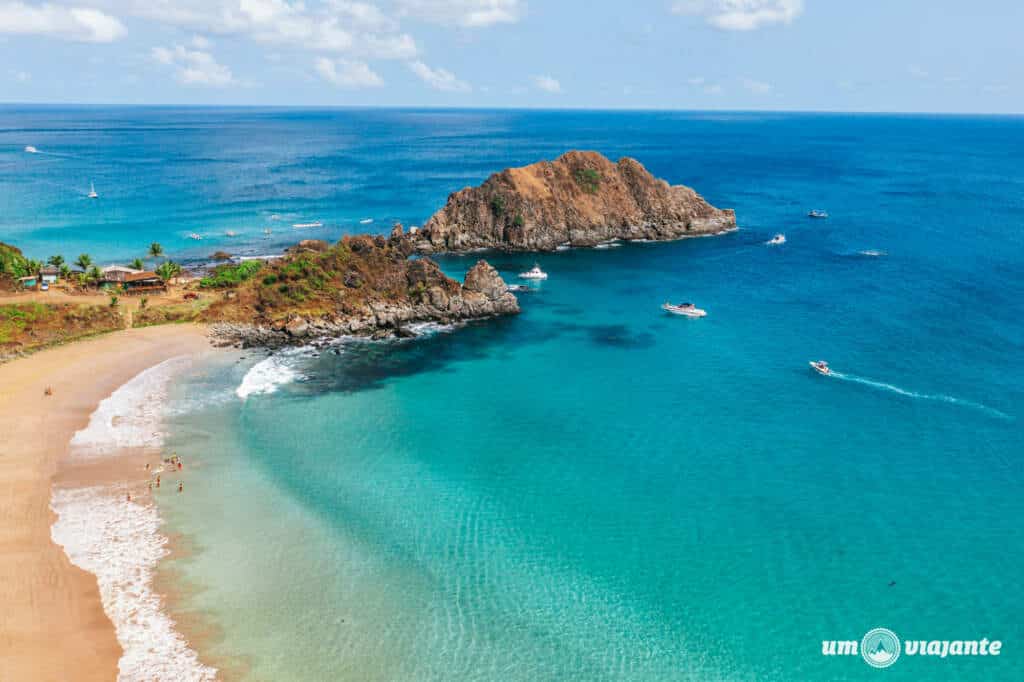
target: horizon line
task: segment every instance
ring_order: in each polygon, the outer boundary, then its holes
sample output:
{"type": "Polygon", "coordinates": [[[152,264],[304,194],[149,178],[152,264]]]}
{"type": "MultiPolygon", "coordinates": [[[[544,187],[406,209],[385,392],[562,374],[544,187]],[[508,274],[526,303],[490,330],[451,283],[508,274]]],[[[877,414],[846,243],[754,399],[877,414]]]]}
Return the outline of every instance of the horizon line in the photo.
{"type": "Polygon", "coordinates": [[[186,109],[270,109],[293,110],[379,110],[436,111],[547,112],[553,113],[574,112],[617,113],[729,113],[752,114],[808,114],[918,116],[1024,117],[1024,112],[894,110],[797,109],[763,108],[687,108],[659,107],[517,106],[414,105],[406,104],[385,105],[333,104],[224,104],[158,103],[150,104],[103,102],[34,102],[0,101],[0,108],[19,107],[61,108],[124,108],[147,109],[167,108],[186,109]]]}

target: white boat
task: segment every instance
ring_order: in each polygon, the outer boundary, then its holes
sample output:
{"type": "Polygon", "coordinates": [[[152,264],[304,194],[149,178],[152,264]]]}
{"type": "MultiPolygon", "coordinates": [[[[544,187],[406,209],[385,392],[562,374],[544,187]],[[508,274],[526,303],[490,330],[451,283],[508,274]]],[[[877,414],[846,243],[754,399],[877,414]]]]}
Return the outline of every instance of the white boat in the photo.
{"type": "Polygon", "coordinates": [[[37,148],[34,146],[29,145],[24,147],[24,151],[27,153],[39,153],[37,148]]]}
{"type": "Polygon", "coordinates": [[[620,242],[616,240],[609,240],[611,241],[601,242],[594,247],[597,249],[603,249],[616,248],[621,246],[620,242]]]}
{"type": "Polygon", "coordinates": [[[90,190],[88,194],[88,198],[93,199],[98,198],[98,194],[95,190],[93,183],[90,183],[90,190]]]}
{"type": "Polygon", "coordinates": [[[196,233],[193,232],[188,235],[188,238],[194,240],[202,240],[202,236],[200,234],[196,233]]]}
{"type": "Polygon", "coordinates": [[[374,218],[365,218],[367,219],[360,220],[360,224],[370,224],[374,222],[374,218]]]}
{"type": "Polygon", "coordinates": [[[696,307],[693,303],[672,304],[667,302],[662,305],[662,309],[672,314],[681,315],[695,318],[707,316],[707,311],[696,307]]]}
{"type": "Polygon", "coordinates": [[[316,222],[300,223],[293,224],[293,228],[299,229],[308,228],[318,228],[323,226],[323,223],[318,221],[314,221],[316,222]]]}
{"type": "Polygon", "coordinates": [[[771,245],[780,245],[786,243],[786,238],[784,234],[778,233],[772,237],[773,238],[769,240],[765,243],[771,245]]]}
{"type": "Polygon", "coordinates": [[[233,237],[237,236],[237,232],[233,230],[226,230],[225,235],[229,237],[233,237]]]}
{"type": "Polygon", "coordinates": [[[870,249],[860,251],[859,254],[864,256],[871,257],[882,257],[887,255],[887,252],[882,250],[870,249]]]}
{"type": "Polygon", "coordinates": [[[508,284],[507,287],[507,291],[512,292],[520,292],[529,291],[529,286],[522,284],[508,284]]]}
{"type": "Polygon", "coordinates": [[[823,219],[829,217],[828,213],[823,210],[813,209],[808,213],[808,217],[813,218],[818,218],[823,219]]]}
{"type": "Polygon", "coordinates": [[[817,361],[810,361],[809,365],[818,373],[826,376],[831,375],[832,371],[829,367],[827,362],[823,360],[817,361]]]}
{"type": "Polygon", "coordinates": [[[523,279],[540,280],[546,280],[549,276],[540,269],[539,265],[535,264],[528,272],[519,273],[518,277],[523,279]]]}

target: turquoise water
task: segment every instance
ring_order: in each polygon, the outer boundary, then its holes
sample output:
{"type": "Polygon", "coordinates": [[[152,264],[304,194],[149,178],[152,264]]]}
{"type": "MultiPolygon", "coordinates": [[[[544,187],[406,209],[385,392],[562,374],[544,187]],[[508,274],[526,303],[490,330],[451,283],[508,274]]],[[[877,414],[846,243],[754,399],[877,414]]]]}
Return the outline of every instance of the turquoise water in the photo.
{"type": "MultiPolygon", "coordinates": [[[[44,183],[0,169],[7,219],[2,237],[44,254],[69,231],[92,251],[129,252],[137,238],[196,249],[167,236],[222,217],[226,226],[285,211],[325,220],[324,233],[357,229],[360,215],[421,223],[451,190],[480,181],[490,171],[578,147],[636,156],[658,175],[694,186],[716,205],[736,208],[740,231],[723,237],[541,255],[487,255],[508,279],[537,260],[551,278],[521,297],[522,316],[436,332],[412,342],[342,344],[335,353],[300,353],[273,360],[302,376],[242,401],[234,393],[263,354],[228,355],[177,386],[170,443],[187,460],[186,494],[164,499],[167,524],[189,536],[198,551],[175,564],[198,590],[186,602],[223,630],[207,652],[246,664],[251,679],[699,680],[1022,679],[1024,593],[1017,576],[1024,558],[1022,478],[1024,175],[1020,168],[1024,120],[988,118],[652,113],[166,110],[0,111],[2,163],[30,163],[10,150],[15,140],[82,141],[123,138],[122,153],[161,156],[169,181],[152,208],[114,207],[125,213],[74,229],[79,204],[46,204],[44,183]],[[882,674],[855,657],[822,657],[821,640],[853,640],[879,625],[910,639],[1000,639],[1005,645],[998,659],[902,659],[882,674]],[[698,321],[665,316],[658,308],[665,299],[694,301],[710,313],[698,321]],[[842,376],[825,378],[808,371],[807,360],[825,357],[842,376]],[[204,187],[196,204],[177,182],[204,187]],[[813,206],[832,213],[824,222],[804,217],[813,206]],[[763,244],[777,231],[788,236],[782,247],[763,244]],[[213,160],[194,166],[193,144],[213,160]]],[[[479,257],[440,259],[447,272],[459,276],[479,257]]],[[[241,237],[244,248],[263,249],[261,231],[241,237]]]]}

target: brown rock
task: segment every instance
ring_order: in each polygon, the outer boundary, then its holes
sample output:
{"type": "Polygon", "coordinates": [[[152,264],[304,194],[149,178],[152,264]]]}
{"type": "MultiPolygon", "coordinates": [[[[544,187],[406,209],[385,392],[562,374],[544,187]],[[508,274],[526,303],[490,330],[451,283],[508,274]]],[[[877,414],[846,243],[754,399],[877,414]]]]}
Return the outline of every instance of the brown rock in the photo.
{"type": "Polygon", "coordinates": [[[599,153],[572,151],[552,162],[539,162],[526,167],[507,169],[492,176],[479,187],[465,189],[450,195],[446,206],[435,214],[416,235],[418,249],[425,251],[462,251],[477,248],[496,248],[510,250],[554,250],[559,244],[592,245],[611,239],[672,239],[725,232],[736,228],[734,211],[714,208],[692,189],[684,186],[674,186],[655,178],[636,160],[624,157],[616,165],[599,153]]]}
{"type": "Polygon", "coordinates": [[[465,291],[482,293],[490,300],[498,300],[508,292],[508,287],[495,268],[484,260],[479,260],[467,273],[463,287],[465,291]]]}

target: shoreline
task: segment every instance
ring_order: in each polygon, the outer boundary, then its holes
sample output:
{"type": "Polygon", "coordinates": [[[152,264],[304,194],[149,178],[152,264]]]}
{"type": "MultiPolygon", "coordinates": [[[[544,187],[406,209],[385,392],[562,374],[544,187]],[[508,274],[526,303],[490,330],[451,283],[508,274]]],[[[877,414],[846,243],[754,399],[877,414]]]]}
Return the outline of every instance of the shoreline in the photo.
{"type": "Polygon", "coordinates": [[[177,356],[197,357],[212,351],[204,327],[196,325],[172,325],[118,331],[51,348],[0,365],[0,425],[6,441],[0,449],[0,584],[5,608],[0,616],[0,679],[75,680],[115,680],[125,651],[102,599],[97,576],[74,565],[62,547],[53,542],[58,518],[52,507],[60,491],[80,491],[98,484],[123,485],[138,471],[137,484],[144,489],[146,478],[137,452],[118,452],[94,462],[83,462],[69,457],[73,435],[85,428],[106,398],[144,371],[177,356]],[[43,394],[47,387],[52,388],[52,396],[43,394]]]}

